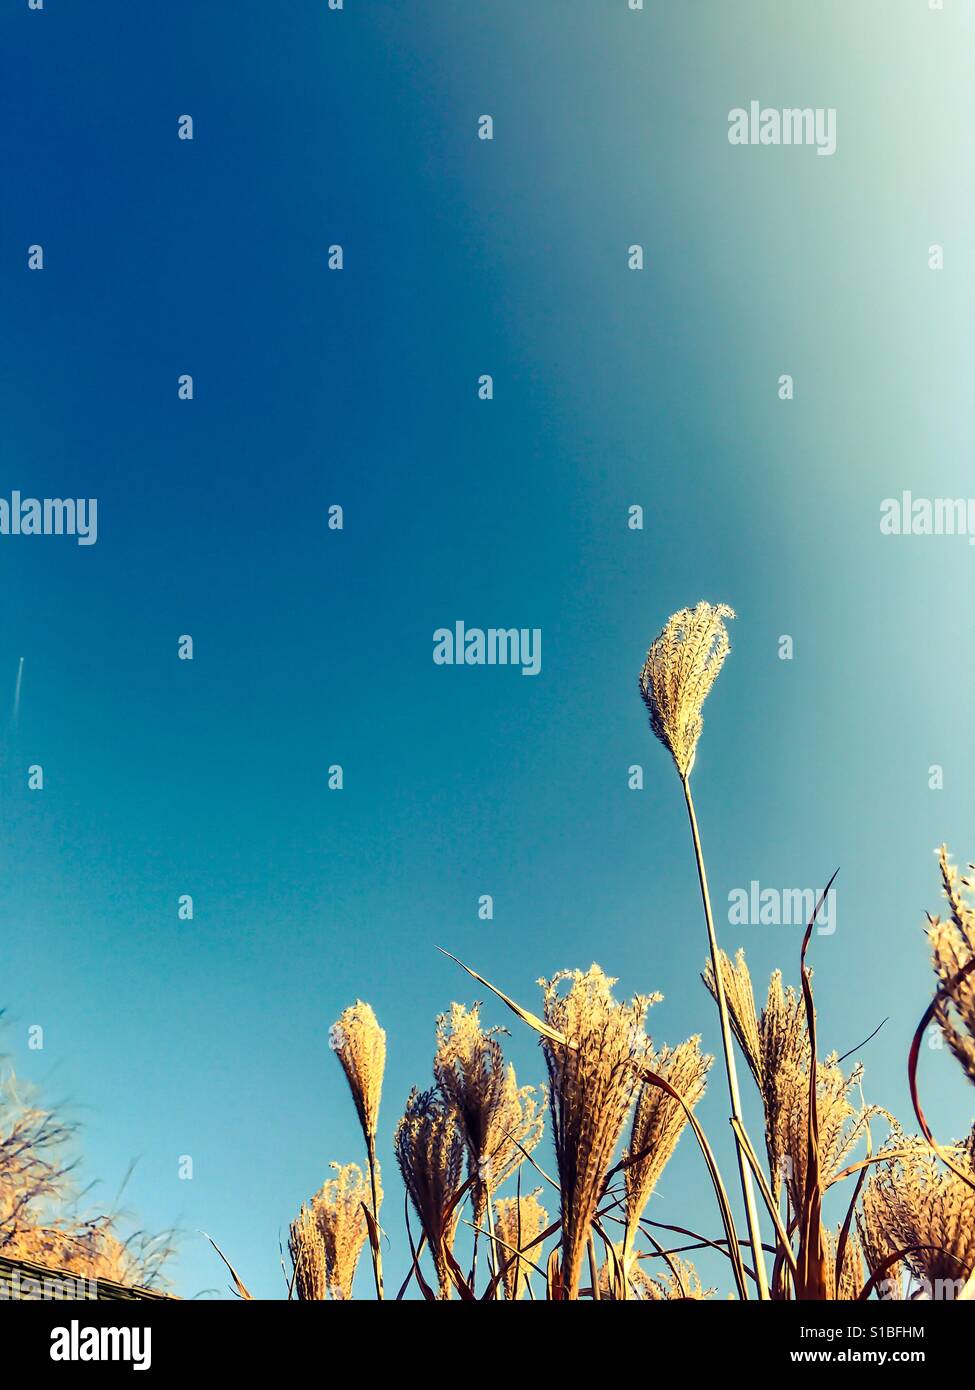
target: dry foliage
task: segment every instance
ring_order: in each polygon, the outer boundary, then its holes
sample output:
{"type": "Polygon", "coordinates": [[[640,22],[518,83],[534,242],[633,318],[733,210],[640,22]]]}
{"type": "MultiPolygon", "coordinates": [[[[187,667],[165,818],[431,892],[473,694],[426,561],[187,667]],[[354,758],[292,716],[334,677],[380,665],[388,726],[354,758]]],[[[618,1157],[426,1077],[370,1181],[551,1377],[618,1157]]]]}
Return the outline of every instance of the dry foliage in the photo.
{"type": "Polygon", "coordinates": [[[543,1011],[546,1024],[566,1039],[565,1045],[543,1037],[543,1048],[549,1075],[550,1110],[561,1197],[562,1245],[561,1278],[568,1298],[577,1297],[584,1255],[606,1176],[638,1086],[639,1072],[632,1062],[645,1057],[649,1044],[643,1028],[647,1009],[659,996],[638,996],[628,1005],[616,1002],[612,994],[613,981],[594,963],[587,972],[564,971],[541,983],[544,992],[543,1011]]]}
{"type": "Polygon", "coordinates": [[[449,1260],[460,1214],[458,1199],[462,1182],[465,1141],[456,1110],[434,1090],[421,1092],[414,1089],[396,1129],[394,1144],[397,1161],[405,1186],[432,1254],[441,1299],[450,1299],[453,1288],[449,1260]]]}
{"type": "MultiPolygon", "coordinates": [[[[641,1219],[666,1164],[672,1155],[688,1122],[687,1113],[683,1106],[653,1082],[642,1081],[634,1108],[628,1146],[622,1153],[627,1165],[624,1170],[626,1228],[624,1244],[624,1264],[630,1271],[641,1219]]],[[[650,1070],[666,1079],[691,1110],[704,1094],[706,1077],[713,1059],[700,1052],[700,1038],[696,1036],[673,1049],[666,1047],[655,1053],[651,1043],[646,1052],[645,1061],[650,1070]]]]}
{"type": "MultiPolygon", "coordinates": [[[[547,1298],[665,1301],[709,1297],[680,1251],[708,1246],[729,1255],[730,1242],[646,1219],[646,1210],[683,1131],[691,1126],[719,1196],[726,1193],[703,1132],[694,1118],[711,1063],[696,1035],[676,1047],[655,1047],[645,1032],[646,1012],[658,995],[637,996],[628,1004],[613,998],[613,980],[594,964],[586,971],[563,971],[542,982],[542,1015],[535,1015],[464,966],[539,1036],[546,1065],[559,1211],[552,1224],[535,1192],[495,1198],[496,1190],[523,1168],[541,1138],[540,1107],[532,1087],[519,1087],[501,1047],[502,1030],[483,1028],[480,1005],[456,1005],[438,1020],[433,1090],[413,1092],[394,1136],[397,1161],[436,1274],[436,1293],[422,1276],[420,1248],[410,1270],[427,1298],[534,1297],[532,1274],[547,1298]],[[474,1231],[489,1244],[490,1268],[483,1294],[474,1291],[475,1270],[465,1277],[452,1253],[462,1209],[469,1202],[474,1231]],[[667,1249],[653,1232],[677,1230],[694,1243],[667,1249]]],[[[881,1297],[968,1297],[975,1267],[975,1130],[966,1143],[941,1151],[926,1139],[904,1137],[887,1112],[861,1099],[862,1066],[814,1056],[816,1017],[803,945],[801,994],[773,971],[760,1013],[743,953],[716,953],[731,1032],[755,1082],[765,1115],[765,1175],[744,1130],[741,1140],[759,1179],[773,1255],[768,1287],[771,1298],[857,1299],[872,1291],[881,1297]],[[839,1226],[826,1226],[823,1205],[832,1188],[850,1187],[839,1226]],[[874,1152],[871,1120],[889,1129],[879,1153],[874,1152]]],[[[941,1012],[936,1015],[954,1054],[970,1072],[971,996],[956,977],[970,959],[972,916],[960,892],[969,882],[956,876],[942,851],[942,876],[953,914],[947,924],[929,918],[941,1012]]],[[[315,1239],[303,1210],[293,1229],[293,1249],[299,1250],[306,1228],[308,1274],[295,1262],[298,1289],[333,1284],[328,1273],[318,1273],[315,1239]]],[[[713,960],[702,976],[713,997],[717,992],[713,960]]],[[[364,1211],[369,1197],[360,1180],[359,1207],[364,1211]]],[[[360,1221],[355,1259],[366,1238],[360,1221]]]]}
{"type": "Polygon", "coordinates": [[[78,1210],[78,1196],[72,1184],[73,1164],[66,1155],[76,1136],[75,1127],[55,1112],[37,1104],[30,1092],[19,1086],[14,1074],[8,1070],[0,1079],[0,1255],[28,1260],[93,1280],[107,1280],[130,1286],[161,1288],[165,1285],[165,1267],[173,1252],[171,1236],[150,1237],[138,1230],[123,1238],[120,1230],[122,1219],[119,1213],[100,1213],[88,1217],[78,1210]]]}
{"type": "Polygon", "coordinates": [[[499,1199],[495,1204],[494,1225],[498,1248],[499,1264],[506,1298],[511,1301],[522,1298],[529,1287],[532,1264],[537,1264],[539,1250],[533,1244],[547,1229],[549,1222],[548,1213],[538,1200],[540,1188],[530,1193],[512,1198],[499,1199]]]}
{"type": "MultiPolygon", "coordinates": [[[[865,1233],[873,1267],[897,1250],[903,1252],[903,1263],[928,1298],[954,1297],[975,1269],[975,1189],[954,1172],[946,1169],[922,1139],[899,1139],[894,1146],[899,1156],[884,1163],[867,1183],[862,1196],[861,1233],[865,1233]]],[[[952,1157],[975,1181],[975,1126],[964,1143],[953,1146],[952,1157]]]]}
{"type": "MultiPolygon", "coordinates": [[[[684,1253],[702,1248],[725,1256],[740,1296],[831,1299],[930,1297],[975,1299],[975,1130],[959,1145],[940,1147],[924,1118],[918,1094],[918,1039],[932,1018],[969,1079],[975,1080],[975,913],[968,900],[975,881],[959,875],[942,846],[939,865],[950,916],[927,918],[937,991],[916,1033],[906,1067],[921,1138],[904,1135],[886,1112],[863,1101],[863,1067],[820,1053],[808,953],[814,921],[802,941],[798,990],[773,972],[760,1013],[742,951],[733,960],[717,947],[700,836],[689,781],[701,733],[703,704],[728,653],[728,606],[703,603],[674,615],[650,649],[639,680],[653,730],[681,774],[711,952],[702,978],[717,1005],[747,1238],[697,1113],[711,1064],[696,1035],[674,1047],[654,1046],[645,1030],[647,1011],[659,994],[616,1000],[612,980],[596,964],[543,979],[541,1015],[535,1015],[469,968],[462,967],[540,1037],[548,1090],[519,1084],[502,1048],[503,1029],[482,1026],[481,1005],[456,1004],[437,1020],[432,1088],[412,1089],[392,1142],[404,1188],[412,1259],[400,1298],[413,1280],[427,1300],[521,1298],[675,1301],[709,1297],[684,1253]],[[651,1219],[660,1179],[685,1130],[690,1130],[724,1233],[651,1219]],[[734,1063],[739,1049],[756,1086],[764,1123],[764,1164],[744,1127],[734,1063]],[[530,1165],[556,1189],[558,1212],[551,1220],[536,1190],[520,1191],[530,1165]],[[453,1250],[462,1221],[473,1230],[471,1270],[465,1275],[453,1250]],[[548,1102],[555,1178],[538,1162],[548,1102]],[[488,1246],[487,1270],[477,1268],[478,1240],[488,1246]],[[873,1122],[887,1131],[879,1150],[874,1149],[873,1122]],[[834,1193],[841,1219],[825,1218],[834,1193]],[[756,1268],[745,1270],[742,1246],[756,1268]],[[515,1179],[516,1193],[499,1195],[515,1179]]],[[[370,1005],[356,1000],[332,1026],[329,1038],[347,1080],[363,1136],[368,1170],[347,1163],[300,1209],[289,1230],[293,1290],[301,1301],[350,1300],[362,1251],[369,1242],[377,1297],[383,1298],[380,1216],[382,1192],[376,1149],[387,1040],[370,1005]]],[[[63,1148],[71,1130],[51,1114],[21,1099],[10,1082],[0,1101],[0,1251],[126,1282],[152,1283],[158,1274],[158,1248],[120,1241],[110,1217],[85,1222],[70,1216],[63,1148]]]]}
{"type": "Polygon", "coordinates": [[[479,1226],[484,1217],[491,1192],[501,1187],[539,1142],[545,1125],[543,1113],[532,1086],[518,1087],[513,1066],[506,1066],[496,1028],[485,1032],[481,1027],[478,1004],[469,1009],[454,1003],[450,1015],[438,1018],[434,1067],[435,1080],[445,1101],[454,1107],[467,1147],[469,1175],[472,1183],[474,1222],[479,1226]]]}
{"type": "MultiPolygon", "coordinates": [[[[325,1182],[320,1190],[312,1197],[309,1208],[302,1207],[297,1220],[292,1224],[290,1245],[295,1274],[295,1288],[299,1299],[323,1299],[327,1296],[336,1301],[351,1300],[356,1268],[368,1235],[365,1210],[371,1203],[370,1187],[359,1166],[353,1163],[343,1166],[333,1163],[338,1176],[325,1182]]],[[[377,1196],[381,1205],[382,1193],[380,1186],[377,1196]]]]}

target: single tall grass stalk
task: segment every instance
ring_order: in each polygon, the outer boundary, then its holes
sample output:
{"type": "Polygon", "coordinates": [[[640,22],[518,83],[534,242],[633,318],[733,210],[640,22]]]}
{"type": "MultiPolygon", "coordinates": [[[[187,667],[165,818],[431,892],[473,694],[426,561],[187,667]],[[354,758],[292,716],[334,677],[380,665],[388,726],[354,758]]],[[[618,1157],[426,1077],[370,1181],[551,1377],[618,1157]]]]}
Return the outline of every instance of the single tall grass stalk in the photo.
{"type": "Polygon", "coordinates": [[[384,1296],[379,1223],[379,1184],[376,1154],[376,1137],[386,1052],[386,1035],[370,1005],[358,999],[355,1004],[346,1008],[329,1032],[329,1046],[336,1054],[348,1081],[366,1145],[372,1207],[369,1235],[377,1298],[381,1302],[384,1296]]]}
{"type": "Polygon", "coordinates": [[[378,1300],[382,1301],[384,1297],[379,1221],[378,1166],[376,1152],[375,1135],[370,1135],[367,1140],[367,1157],[370,1181],[370,1191],[372,1206],[372,1215],[374,1226],[370,1227],[370,1246],[373,1265],[375,1286],[378,1300]]]}
{"type": "MultiPolygon", "coordinates": [[[[734,618],[734,611],[726,605],[701,602],[693,609],[685,609],[672,616],[650,648],[640,675],[641,695],[648,710],[653,733],[670,752],[680,777],[690,822],[714,975],[732,1117],[739,1125],[743,1124],[730,1024],[721,973],[703,853],[690,784],[690,777],[703,724],[702,707],[730,649],[724,618],[734,618]]],[[[756,1203],[749,1164],[736,1131],[736,1152],[759,1296],[768,1299],[769,1293],[756,1203]]]]}
{"type": "MultiPolygon", "coordinates": [[[[721,1026],[722,1044],[732,1117],[743,1128],[740,1096],[727,1003],[725,996],[701,840],[688,775],[682,781],[693,840],[701,894],[707,929],[710,955],[715,984],[715,994],[721,1026]]],[[[759,1297],[764,1301],[770,1297],[761,1232],[751,1173],[740,1139],[736,1131],[736,1153],[759,1297]]]]}

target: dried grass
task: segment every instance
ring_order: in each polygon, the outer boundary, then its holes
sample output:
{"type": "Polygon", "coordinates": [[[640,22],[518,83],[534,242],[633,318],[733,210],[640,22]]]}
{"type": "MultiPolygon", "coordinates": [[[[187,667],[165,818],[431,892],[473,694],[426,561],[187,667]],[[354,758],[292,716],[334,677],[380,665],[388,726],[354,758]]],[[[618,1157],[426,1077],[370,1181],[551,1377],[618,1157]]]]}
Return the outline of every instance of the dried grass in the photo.
{"type": "MultiPolygon", "coordinates": [[[[924,1140],[912,1138],[895,1143],[900,1156],[883,1164],[867,1183],[862,1194],[861,1236],[865,1231],[871,1264],[875,1266],[895,1251],[903,1251],[903,1263],[930,1298],[951,1298],[975,1269],[975,1190],[953,1172],[946,1169],[924,1140]]],[[[952,1146],[952,1158],[964,1171],[975,1177],[975,1126],[965,1142],[952,1146]]]]}
{"type": "Polygon", "coordinates": [[[702,707],[731,647],[723,621],[736,616],[728,605],[699,602],[694,609],[684,609],[673,615],[649,650],[639,678],[641,694],[650,716],[651,730],[671,754],[682,780],[690,776],[703,724],[702,707]]]}
{"type": "Polygon", "coordinates": [[[612,994],[613,981],[594,963],[587,972],[563,971],[543,981],[545,1022],[568,1041],[565,1046],[545,1037],[542,1044],[549,1075],[551,1119],[560,1187],[563,1261],[561,1275],[568,1299],[577,1298],[584,1255],[605,1178],[638,1086],[638,1074],[633,1060],[645,1058],[649,1043],[643,1028],[647,1009],[659,996],[638,996],[628,1005],[616,1002],[612,994]]]}
{"type": "MultiPolygon", "coordinates": [[[[644,1210],[688,1122],[688,1117],[684,1107],[655,1084],[645,1080],[641,1085],[634,1109],[628,1145],[623,1154],[626,1165],[624,1171],[626,1231],[624,1243],[624,1264],[629,1268],[644,1210]]],[[[700,1051],[700,1038],[696,1036],[673,1049],[664,1046],[658,1053],[649,1045],[645,1059],[648,1067],[666,1080],[683,1099],[688,1108],[693,1109],[704,1094],[706,1077],[713,1059],[700,1051]]]]}
{"type": "Polygon", "coordinates": [[[514,1068],[506,1064],[498,1036],[500,1029],[482,1030],[478,1004],[469,1009],[454,1003],[450,1015],[438,1017],[434,1075],[444,1099],[454,1107],[463,1133],[468,1155],[468,1171],[472,1181],[474,1224],[482,1224],[491,1192],[499,1189],[537,1145],[544,1130],[543,1098],[537,1100],[534,1086],[518,1087],[514,1068]]]}
{"type": "Polygon", "coordinates": [[[939,851],[939,861],[944,892],[951,909],[950,919],[943,921],[936,917],[928,917],[928,936],[932,949],[934,968],[944,997],[934,1013],[947,1044],[964,1069],[969,1079],[975,1082],[975,969],[958,978],[975,956],[975,913],[965,897],[975,889],[975,882],[967,876],[960,876],[957,869],[950,861],[946,847],[942,845],[939,851]]]}
{"type": "Polygon", "coordinates": [[[538,1264],[538,1248],[532,1249],[533,1244],[549,1225],[548,1213],[538,1200],[540,1189],[517,1197],[499,1199],[494,1206],[494,1226],[499,1248],[499,1266],[506,1298],[512,1302],[523,1297],[529,1286],[532,1264],[538,1264]],[[518,1259],[524,1253],[525,1259],[518,1259]]]}
{"type": "Polygon", "coordinates": [[[19,1085],[14,1074],[9,1070],[0,1077],[0,1254],[12,1259],[28,1260],[93,1280],[108,1280],[124,1285],[163,1289],[166,1285],[166,1267],[175,1251],[171,1231],[154,1237],[138,1230],[122,1236],[123,1213],[109,1211],[87,1216],[78,1210],[78,1195],[71,1180],[74,1166],[67,1153],[77,1137],[76,1127],[53,1110],[39,1105],[30,1090],[19,1085]]]}
{"type": "MultiPolygon", "coordinates": [[[[781,971],[774,971],[770,979],[766,1003],[759,1019],[757,1015],[753,987],[743,951],[739,950],[733,963],[724,951],[718,954],[733,1031],[757,1086],[764,1107],[766,1150],[773,1193],[777,1198],[784,1171],[783,1159],[788,1151],[782,1146],[790,1105],[795,1103],[798,1075],[804,1072],[808,1078],[809,1044],[803,1001],[793,987],[783,988],[781,971]]],[[[710,992],[715,995],[714,970],[709,960],[702,978],[710,992]]]]}
{"type": "Polygon", "coordinates": [[[453,1286],[448,1257],[453,1245],[460,1213],[458,1199],[461,1187],[466,1144],[456,1109],[435,1090],[421,1091],[413,1089],[396,1130],[394,1144],[397,1161],[406,1189],[432,1254],[438,1281],[440,1298],[445,1301],[452,1296],[453,1286]]]}

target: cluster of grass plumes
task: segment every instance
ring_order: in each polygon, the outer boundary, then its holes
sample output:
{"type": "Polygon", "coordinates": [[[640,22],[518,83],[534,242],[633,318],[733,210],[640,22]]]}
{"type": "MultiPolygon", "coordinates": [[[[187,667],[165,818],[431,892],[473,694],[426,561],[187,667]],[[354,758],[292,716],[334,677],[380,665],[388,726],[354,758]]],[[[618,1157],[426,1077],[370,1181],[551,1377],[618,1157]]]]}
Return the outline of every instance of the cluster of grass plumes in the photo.
{"type": "Polygon", "coordinates": [[[613,981],[594,963],[587,972],[565,970],[542,984],[545,1023],[564,1040],[543,1034],[542,1044],[549,1073],[553,1138],[559,1179],[562,1232],[561,1279],[567,1299],[577,1298],[583,1261],[610,1164],[639,1085],[640,1073],[634,1062],[644,1059],[650,1045],[643,1028],[648,1006],[661,996],[637,996],[630,1005],[618,1003],[612,996],[613,981]]]}
{"type": "Polygon", "coordinates": [[[953,1157],[961,1172],[946,1168],[924,1140],[897,1136],[891,1145],[892,1155],[883,1162],[864,1188],[860,1221],[861,1240],[870,1253],[871,1268],[880,1269],[895,1255],[894,1278],[899,1278],[902,1264],[908,1272],[907,1295],[941,1299],[958,1297],[975,1270],[975,1126],[966,1141],[953,1146],[953,1157]]]}
{"type": "MultiPolygon", "coordinates": [[[[295,1289],[299,1300],[322,1300],[329,1298],[339,1302],[351,1299],[357,1265],[368,1236],[368,1214],[372,1197],[371,1187],[357,1164],[333,1165],[338,1176],[325,1182],[291,1224],[289,1246],[293,1264],[295,1289]]],[[[381,1183],[377,1183],[378,1202],[382,1199],[381,1183]]]]}
{"type": "Polygon", "coordinates": [[[665,1079],[682,1099],[683,1103],[650,1080],[642,1080],[634,1105],[628,1145],[624,1151],[625,1215],[626,1223],[621,1261],[623,1277],[628,1278],[637,1267],[640,1224],[651,1196],[688,1122],[688,1111],[697,1105],[704,1093],[707,1074],[713,1059],[700,1051],[700,1038],[695,1036],[673,1049],[665,1046],[657,1053],[649,1046],[644,1060],[651,1072],[665,1079]]]}
{"type": "MultiPolygon", "coordinates": [[[[709,1144],[695,1116],[712,1062],[696,1035],[676,1046],[656,1046],[646,1032],[647,1011],[656,994],[616,1000],[612,980],[596,965],[543,979],[541,1010],[536,1015],[465,967],[538,1034],[547,1071],[554,1178],[538,1162],[542,1127],[538,1093],[518,1084],[501,1046],[502,1030],[481,1025],[482,1005],[455,1005],[437,1020],[432,1087],[412,1090],[395,1130],[393,1150],[408,1198],[409,1274],[398,1297],[414,1283],[424,1298],[685,1301],[712,1297],[685,1256],[689,1249],[710,1248],[732,1263],[741,1239],[709,1144]],[[708,1166],[731,1237],[648,1219],[660,1179],[684,1132],[691,1129],[708,1166]],[[554,1191],[557,1210],[550,1219],[542,1187],[521,1191],[525,1166],[533,1167],[554,1191]],[[473,1233],[474,1259],[462,1269],[457,1237],[465,1226],[473,1233]],[[665,1244],[656,1233],[670,1230],[691,1243],[665,1244]],[[477,1242],[489,1252],[478,1277],[477,1242]]],[[[883,1298],[967,1297],[975,1264],[975,1135],[939,1155],[924,1138],[904,1137],[887,1112],[861,1099],[862,1065],[817,1055],[816,1018],[803,948],[801,994],[772,974],[764,1007],[758,1010],[744,956],[718,955],[734,1037],[755,1083],[765,1118],[764,1165],[743,1130],[742,1139],[765,1208],[769,1298],[858,1299],[874,1292],[883,1298]],[[827,1223],[824,1207],[829,1193],[847,1186],[836,1224],[827,1223]],[[888,1132],[875,1153],[870,1123],[888,1132]]],[[[350,1298],[356,1264],[367,1238],[371,1193],[363,1174],[352,1164],[300,1213],[291,1230],[295,1289],[301,1299],[350,1298]]],[[[760,1296],[757,1271],[746,1268],[749,1293],[760,1296]]],[[[716,984],[710,961],[702,977],[713,996],[716,984]]]]}
{"type": "Polygon", "coordinates": [[[174,1251],[172,1232],[154,1237],[138,1230],[123,1235],[126,1214],[116,1211],[85,1214],[73,1182],[74,1163],[69,1155],[76,1139],[76,1126],[55,1111],[38,1104],[31,1091],[21,1086],[9,1069],[0,1076],[0,1256],[32,1262],[91,1280],[107,1280],[125,1285],[162,1289],[167,1285],[166,1267],[174,1251]]]}
{"type": "MultiPolygon", "coordinates": [[[[963,1144],[938,1145],[921,1109],[917,1077],[920,1039],[932,1021],[968,1077],[975,1081],[975,913],[966,898],[975,881],[959,876],[942,849],[941,874],[950,917],[927,919],[937,990],[905,1057],[920,1137],[904,1135],[888,1112],[863,1100],[863,1066],[821,1051],[808,955],[821,898],[803,935],[795,987],[774,970],[760,1011],[742,951],[733,959],[718,946],[691,780],[703,728],[703,705],[729,653],[727,605],[702,603],[674,615],[650,647],[639,679],[654,736],[666,747],[678,772],[688,817],[709,952],[702,979],[717,1008],[726,1097],[738,1171],[734,1200],[697,1114],[713,1064],[696,1035],[674,1047],[655,1045],[645,1030],[652,994],[617,1000],[612,979],[596,964],[541,980],[541,1011],[531,1011],[467,966],[461,967],[538,1036],[547,1072],[547,1088],[520,1086],[504,1055],[501,1029],[482,1025],[482,1005],[455,1005],[437,1020],[432,1086],[413,1089],[395,1129],[393,1149],[405,1191],[410,1268],[397,1298],[415,1285],[425,1299],[696,1301],[711,1295],[684,1256],[701,1248],[725,1259],[730,1282],[742,1300],[975,1297],[975,1130],[963,1144]],[[686,1131],[713,1196],[719,1229],[701,1215],[701,1199],[681,1223],[657,1220],[660,1178],[686,1131]],[[764,1157],[747,1132],[736,1070],[739,1056],[754,1083],[763,1121],[764,1157]],[[530,1166],[547,1185],[523,1193],[521,1181],[530,1166]],[[458,1236],[466,1226],[472,1255],[464,1269],[458,1236]],[[550,1132],[542,1143],[546,1092],[550,1132]]],[[[361,1123],[373,1182],[349,1184],[344,1218],[356,1236],[347,1249],[342,1298],[350,1295],[355,1264],[368,1236],[372,1244],[378,1296],[383,1298],[375,1150],[386,1040],[370,1007],[360,1002],[345,1011],[331,1032],[361,1123]]],[[[292,1226],[294,1282],[300,1297],[321,1299],[336,1281],[328,1242],[313,1201],[292,1226]]]]}
{"type": "MultiPolygon", "coordinates": [[[[674,1048],[655,1049],[645,1031],[646,1010],[660,995],[637,996],[629,1004],[615,1000],[612,980],[595,964],[586,971],[563,971],[543,982],[540,1027],[549,1087],[520,1086],[502,1048],[502,1028],[483,1028],[480,1004],[454,1006],[437,1020],[431,1087],[412,1090],[395,1128],[393,1150],[407,1196],[407,1233],[413,1262],[399,1298],[414,1280],[423,1297],[434,1300],[600,1297],[601,1283],[610,1282],[606,1297],[656,1300],[707,1296],[693,1268],[644,1235],[641,1218],[703,1090],[710,1058],[702,1054],[696,1037],[674,1048]],[[523,1168],[530,1164],[557,1192],[558,1215],[553,1219],[541,1201],[542,1187],[522,1192],[523,1168]],[[533,1157],[543,1137],[546,1095],[558,1178],[549,1178],[533,1157]],[[470,1228],[471,1262],[463,1270],[455,1246],[461,1228],[470,1228]],[[659,1276],[640,1267],[648,1259],[662,1262],[659,1276]],[[611,1274],[600,1276],[596,1240],[611,1274]],[[660,1073],[670,1090],[665,1094],[648,1078],[660,1073]],[[488,1253],[478,1270],[478,1245],[488,1253]]],[[[325,1188],[291,1223],[292,1293],[301,1300],[325,1300],[340,1281],[342,1298],[350,1297],[356,1261],[363,1247],[372,1201],[363,1181],[343,1187],[342,1219],[358,1238],[348,1243],[341,1282],[322,1217],[325,1188]]],[[[357,1110],[367,1087],[360,1066],[349,1080],[357,1110]]],[[[380,1030],[372,1011],[360,1003],[354,1009],[374,1034],[380,1030]]],[[[351,1058],[343,1056],[332,1029],[332,1042],[348,1077],[351,1058]]],[[[375,1047],[358,1051],[374,1058],[375,1047]]],[[[525,1020],[536,1017],[514,1007],[525,1020]]]]}
{"type": "Polygon", "coordinates": [[[537,1265],[528,1252],[537,1253],[536,1244],[549,1226],[549,1214],[538,1199],[542,1189],[538,1188],[530,1193],[502,1199],[495,1204],[494,1227],[498,1258],[505,1296],[508,1301],[515,1301],[526,1296],[529,1290],[529,1276],[533,1265],[537,1265]]]}
{"type": "Polygon", "coordinates": [[[479,1004],[469,1010],[455,1003],[449,1015],[438,1018],[433,1072],[440,1094],[456,1111],[465,1142],[472,1189],[474,1222],[479,1226],[487,1211],[491,1192],[500,1188],[537,1144],[545,1127],[541,1103],[533,1086],[519,1087],[513,1066],[506,1065],[496,1029],[485,1031],[481,1025],[479,1004]]]}

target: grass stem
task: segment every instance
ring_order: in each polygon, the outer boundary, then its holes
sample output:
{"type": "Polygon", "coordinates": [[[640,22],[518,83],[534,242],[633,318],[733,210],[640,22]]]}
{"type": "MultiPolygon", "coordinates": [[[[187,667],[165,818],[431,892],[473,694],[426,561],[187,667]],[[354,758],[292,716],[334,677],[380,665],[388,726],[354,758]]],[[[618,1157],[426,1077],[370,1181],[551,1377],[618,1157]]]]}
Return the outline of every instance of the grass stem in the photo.
{"type": "MultiPolygon", "coordinates": [[[[702,846],[688,775],[682,781],[691,829],[708,935],[710,953],[715,983],[715,994],[719,1013],[726,1073],[733,1121],[743,1128],[743,1123],[732,1036],[715,931],[702,846]]],[[[735,1137],[738,1166],[760,1300],[769,1300],[769,1290],[756,1202],[750,1168],[736,1128],[735,1137]]]]}
{"type": "Polygon", "coordinates": [[[377,1298],[380,1302],[384,1299],[380,1236],[378,1197],[376,1171],[376,1156],[375,1139],[369,1135],[367,1142],[367,1153],[370,1176],[372,1203],[372,1213],[375,1226],[375,1239],[371,1244],[377,1298]]]}

